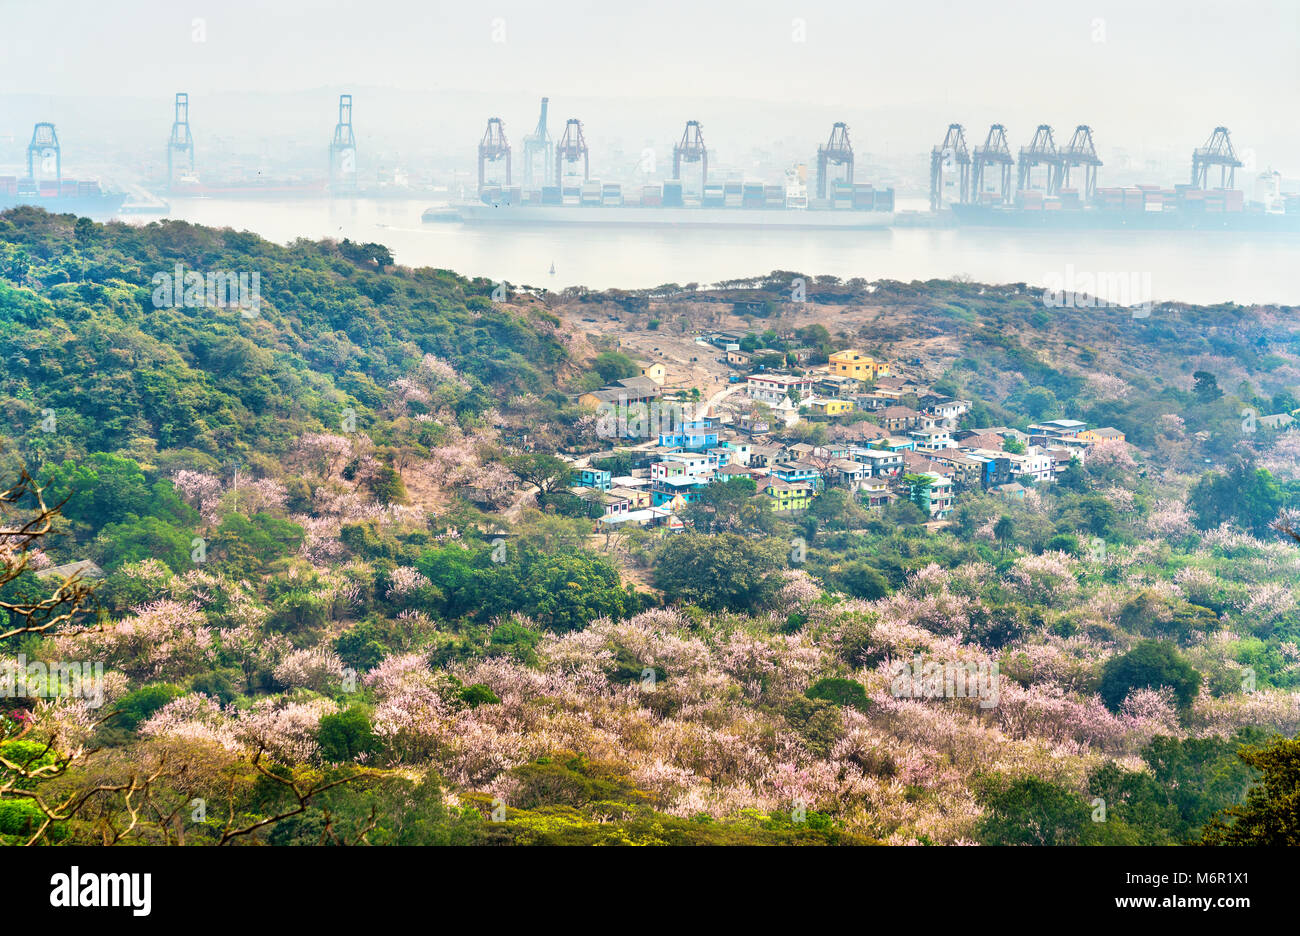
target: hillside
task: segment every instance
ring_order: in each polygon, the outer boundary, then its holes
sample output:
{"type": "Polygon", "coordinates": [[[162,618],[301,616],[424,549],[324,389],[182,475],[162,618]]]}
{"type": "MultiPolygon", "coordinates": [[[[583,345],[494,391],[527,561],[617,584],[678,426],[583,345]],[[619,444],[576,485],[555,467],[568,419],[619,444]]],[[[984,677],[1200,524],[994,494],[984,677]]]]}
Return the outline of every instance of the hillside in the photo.
{"type": "MultiPolygon", "coordinates": [[[[1300,327],[1291,308],[1156,306],[1145,319],[1116,308],[1050,310],[1025,286],[808,280],[807,303],[788,302],[791,272],[710,288],[492,295],[495,285],[442,270],[398,268],[382,245],[300,241],[283,248],[246,234],[173,223],[103,226],[28,210],[0,214],[0,487],[33,476],[0,500],[0,601],[10,604],[0,661],[16,685],[0,699],[0,832],[5,841],[186,843],[597,844],[1169,844],[1250,833],[1244,797],[1258,773],[1251,745],[1282,752],[1300,730],[1300,547],[1280,530],[1300,507],[1300,434],[1243,418],[1300,410],[1300,327]],[[1103,446],[1015,501],[972,485],[938,525],[908,495],[876,507],[831,483],[804,509],[780,513],[745,478],[714,485],[681,512],[684,533],[649,527],[597,534],[562,453],[632,470],[574,398],[636,371],[635,358],[668,362],[668,387],[709,397],[729,371],[695,333],[729,328],[766,353],[864,347],[928,390],[970,401],[961,425],[1023,430],[1039,419],[1068,417],[1121,430],[1128,442],[1103,446]],[[159,280],[187,270],[259,275],[259,301],[232,306],[157,300],[159,280]],[[103,572],[78,613],[59,566],[88,559],[103,572]],[[73,661],[103,666],[95,693],[46,675],[73,661]],[[71,795],[71,814],[48,807],[71,795]]],[[[802,420],[775,439],[826,441],[878,417],[802,420]]]]}

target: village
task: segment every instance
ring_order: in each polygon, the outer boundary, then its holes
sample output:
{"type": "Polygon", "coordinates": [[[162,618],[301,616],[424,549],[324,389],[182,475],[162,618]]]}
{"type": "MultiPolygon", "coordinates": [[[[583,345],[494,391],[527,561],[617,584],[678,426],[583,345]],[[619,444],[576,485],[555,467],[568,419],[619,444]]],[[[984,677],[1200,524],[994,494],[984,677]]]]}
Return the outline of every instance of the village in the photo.
{"type": "Polygon", "coordinates": [[[578,396],[578,403],[596,414],[597,436],[607,447],[568,455],[572,468],[570,492],[585,501],[598,533],[630,525],[683,530],[682,509],[699,501],[711,485],[747,478],[776,514],[796,516],[831,488],[843,489],[865,508],[880,509],[902,498],[918,506],[932,530],[943,527],[964,493],[981,491],[1022,500],[1032,486],[1053,483],[1072,462],[1084,463],[1092,446],[1125,442],[1124,434],[1112,427],[1091,427],[1075,419],[1049,419],[1020,429],[1006,426],[962,427],[972,402],[941,394],[908,367],[849,348],[818,356],[814,349],[794,349],[782,357],[783,369],[771,369],[751,350],[753,336],[711,331],[693,339],[729,371],[723,389],[703,400],[699,391],[667,390],[671,375],[663,361],[636,361],[639,373],[578,396]]]}

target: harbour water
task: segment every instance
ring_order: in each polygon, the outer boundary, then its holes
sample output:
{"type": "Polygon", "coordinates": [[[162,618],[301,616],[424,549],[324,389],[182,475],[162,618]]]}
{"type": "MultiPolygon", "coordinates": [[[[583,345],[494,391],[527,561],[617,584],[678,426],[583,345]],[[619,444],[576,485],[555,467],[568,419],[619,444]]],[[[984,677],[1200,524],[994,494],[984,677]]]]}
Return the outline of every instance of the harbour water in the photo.
{"type": "Polygon", "coordinates": [[[892,228],[880,230],[761,230],[750,228],[664,228],[422,223],[421,215],[430,200],[233,200],[180,198],[171,200],[170,218],[253,232],[282,244],[300,237],[345,239],[386,244],[401,265],[442,267],[467,275],[556,290],[577,285],[595,289],[652,287],[668,283],[703,284],[785,270],[817,275],[910,281],[962,276],[989,283],[1023,282],[1033,286],[1097,280],[1101,297],[1117,301],[1134,297],[1108,294],[1107,283],[1149,282],[1151,295],[1136,299],[1156,301],[1300,304],[1300,235],[1191,231],[1059,231],[958,228],[892,228]]]}

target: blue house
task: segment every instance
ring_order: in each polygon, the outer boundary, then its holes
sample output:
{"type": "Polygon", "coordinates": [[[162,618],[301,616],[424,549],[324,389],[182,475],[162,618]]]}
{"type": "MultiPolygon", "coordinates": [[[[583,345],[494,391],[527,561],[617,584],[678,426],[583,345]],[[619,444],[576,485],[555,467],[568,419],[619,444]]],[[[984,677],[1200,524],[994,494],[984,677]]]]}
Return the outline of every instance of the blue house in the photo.
{"type": "Polygon", "coordinates": [[[591,468],[579,469],[577,480],[578,485],[593,488],[604,491],[609,491],[612,487],[612,475],[610,471],[591,468]]]}
{"type": "Polygon", "coordinates": [[[718,420],[712,417],[706,417],[696,420],[688,421],[671,431],[660,433],[659,442],[660,447],[675,447],[698,451],[717,447],[719,445],[718,420]]]}

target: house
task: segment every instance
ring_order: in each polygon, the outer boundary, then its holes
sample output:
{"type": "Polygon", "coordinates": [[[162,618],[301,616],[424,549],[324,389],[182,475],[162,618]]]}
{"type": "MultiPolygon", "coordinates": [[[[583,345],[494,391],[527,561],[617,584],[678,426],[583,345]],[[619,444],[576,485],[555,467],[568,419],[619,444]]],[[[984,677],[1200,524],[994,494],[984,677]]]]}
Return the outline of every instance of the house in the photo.
{"type": "Polygon", "coordinates": [[[899,474],[902,470],[904,462],[902,453],[896,452],[884,451],[869,449],[853,449],[851,455],[854,460],[868,467],[870,477],[887,477],[899,474]]]}
{"type": "Polygon", "coordinates": [[[760,479],[767,477],[769,473],[765,470],[752,468],[740,465],[732,464],[718,469],[713,476],[717,482],[725,482],[737,478],[748,478],[755,481],[756,485],[760,483],[760,479]]]}
{"type": "Polygon", "coordinates": [[[83,580],[100,579],[104,578],[104,572],[98,565],[91,560],[87,559],[34,571],[35,577],[39,580],[46,580],[53,579],[62,580],[71,578],[75,575],[83,580]]]}
{"type": "Polygon", "coordinates": [[[891,433],[908,430],[919,427],[922,416],[920,412],[907,407],[899,406],[888,406],[881,410],[878,415],[880,425],[891,433]]]}
{"type": "Polygon", "coordinates": [[[712,473],[718,466],[717,456],[711,454],[675,451],[662,453],[660,461],[651,465],[650,474],[652,485],[656,478],[666,477],[682,474],[692,477],[704,477],[712,473]]]}
{"type": "Polygon", "coordinates": [[[760,445],[756,444],[751,446],[749,466],[755,468],[765,468],[772,464],[785,458],[785,448],[778,445],[760,445]]]}
{"type": "Polygon", "coordinates": [[[953,437],[962,448],[979,449],[985,449],[1002,452],[1005,439],[998,434],[989,432],[981,433],[973,432],[968,430],[964,431],[953,432],[953,437]]]}
{"type": "Polygon", "coordinates": [[[765,419],[753,414],[741,414],[736,423],[736,431],[750,435],[761,435],[770,432],[770,423],[765,419]]]}
{"type": "Polygon", "coordinates": [[[791,398],[797,401],[801,401],[812,395],[813,378],[786,374],[765,373],[747,375],[747,390],[750,397],[754,400],[775,406],[791,398]]]}
{"type": "Polygon", "coordinates": [[[858,401],[863,407],[873,410],[877,410],[889,406],[897,406],[904,394],[898,391],[877,388],[872,391],[858,395],[858,401]]]}
{"type": "Polygon", "coordinates": [[[653,480],[651,492],[654,507],[667,506],[674,510],[698,500],[712,479],[712,475],[706,478],[679,473],[669,475],[653,480]]]}
{"type": "Polygon", "coordinates": [[[1112,427],[1102,427],[1095,429],[1087,429],[1076,434],[1079,440],[1096,443],[1100,442],[1127,441],[1124,433],[1112,427]]]}
{"type": "Polygon", "coordinates": [[[752,365],[752,355],[744,351],[738,350],[728,350],[726,353],[726,362],[730,365],[737,367],[746,368],[752,365]]]}
{"type": "Polygon", "coordinates": [[[607,387],[580,395],[577,402],[582,406],[594,409],[604,407],[619,407],[624,408],[634,404],[648,404],[662,396],[662,390],[649,378],[629,378],[607,387]]]}
{"type": "Polygon", "coordinates": [[[928,453],[932,462],[942,465],[947,469],[944,473],[950,476],[956,485],[962,486],[982,484],[987,459],[951,449],[928,453]]]}
{"type": "Polygon", "coordinates": [[[685,422],[673,430],[659,433],[659,446],[678,447],[693,450],[700,450],[717,447],[719,443],[719,420],[713,417],[705,417],[685,422]]]}
{"type": "Polygon", "coordinates": [[[653,498],[648,482],[645,486],[631,487],[616,486],[610,489],[609,493],[625,502],[628,510],[638,510],[653,506],[653,498]]]}
{"type": "Polygon", "coordinates": [[[878,362],[868,355],[853,349],[847,349],[833,353],[829,357],[830,372],[835,375],[866,381],[873,381],[890,373],[886,362],[878,362]]]}
{"type": "Polygon", "coordinates": [[[909,451],[915,451],[916,443],[915,439],[890,436],[884,439],[876,440],[871,443],[873,448],[878,448],[882,450],[894,452],[909,451]]]}
{"type": "Polygon", "coordinates": [[[810,458],[816,455],[822,454],[818,446],[807,443],[800,442],[786,445],[784,449],[784,460],[798,461],[798,460],[810,458]]]}
{"type": "Polygon", "coordinates": [[[920,496],[922,510],[928,513],[932,520],[944,520],[952,511],[954,499],[952,481],[937,472],[929,471],[919,473],[931,479],[931,484],[925,488],[920,496]]]}
{"type": "Polygon", "coordinates": [[[771,473],[773,477],[789,483],[806,482],[815,488],[821,488],[822,476],[821,470],[817,466],[804,462],[788,462],[779,462],[771,466],[771,473]]]}
{"type": "Polygon", "coordinates": [[[889,481],[884,478],[873,478],[865,479],[859,482],[857,488],[858,498],[863,505],[872,508],[886,507],[895,497],[889,486],[889,481]]]}
{"type": "Polygon", "coordinates": [[[1020,484],[1015,482],[1011,482],[1003,484],[997,485],[991,490],[1004,497],[1017,500],[1023,500],[1027,492],[1026,488],[1020,484]]]}
{"type": "Polygon", "coordinates": [[[1029,479],[1035,482],[1046,483],[1054,480],[1052,457],[1039,448],[1031,446],[1023,455],[1006,453],[1011,465],[1011,477],[1018,480],[1029,479]]]}
{"type": "Polygon", "coordinates": [[[627,525],[634,526],[655,526],[664,524],[672,519],[673,515],[670,509],[653,507],[602,516],[597,521],[597,532],[604,532],[627,525]]]}
{"type": "Polygon", "coordinates": [[[1031,442],[1037,437],[1054,440],[1078,438],[1080,431],[1086,429],[1086,423],[1077,420],[1057,419],[1029,425],[1029,437],[1031,442]]]}
{"type": "Polygon", "coordinates": [[[612,475],[609,471],[587,467],[578,470],[575,484],[582,487],[592,488],[603,491],[609,491],[612,487],[612,475]]]}
{"type": "MultiPolygon", "coordinates": [[[[1257,422],[1258,425],[1269,429],[1278,430],[1290,428],[1297,421],[1289,414],[1283,413],[1258,417],[1257,422]]],[[[1124,436],[1119,434],[1119,441],[1124,441],[1124,436]]]]}
{"type": "Polygon", "coordinates": [[[958,443],[951,439],[950,429],[935,427],[909,430],[908,436],[916,441],[916,450],[935,451],[942,449],[956,448],[958,443]]]}
{"type": "Polygon", "coordinates": [[[940,421],[954,426],[961,416],[970,410],[971,401],[954,399],[956,398],[930,394],[919,398],[926,413],[933,416],[940,421]]]}
{"type": "Polygon", "coordinates": [[[763,485],[763,493],[772,499],[772,510],[779,512],[804,509],[811,505],[814,495],[813,487],[810,483],[802,481],[790,482],[775,478],[770,478],[763,485]]]}
{"type": "Polygon", "coordinates": [[[657,386],[662,386],[666,381],[666,368],[664,364],[659,362],[637,362],[639,369],[639,376],[650,380],[657,386]]]}
{"type": "Polygon", "coordinates": [[[824,399],[822,400],[812,400],[808,405],[813,411],[825,416],[831,417],[850,412],[855,408],[852,401],[836,399],[824,399]]]}
{"type": "Polygon", "coordinates": [[[846,398],[859,392],[861,385],[859,380],[832,374],[822,376],[815,382],[814,391],[819,395],[830,398],[846,398]]]}
{"type": "Polygon", "coordinates": [[[852,490],[857,491],[863,483],[871,479],[871,469],[869,465],[851,459],[841,458],[836,458],[828,465],[828,471],[835,483],[847,485],[852,490]]]}
{"type": "Polygon", "coordinates": [[[875,381],[875,389],[880,390],[885,390],[897,392],[901,395],[920,392],[922,387],[914,381],[900,376],[879,375],[875,381]]]}

